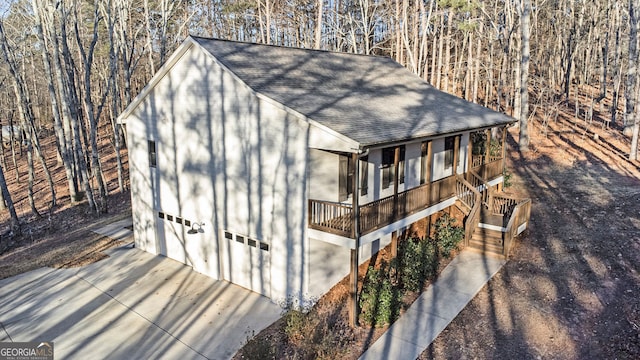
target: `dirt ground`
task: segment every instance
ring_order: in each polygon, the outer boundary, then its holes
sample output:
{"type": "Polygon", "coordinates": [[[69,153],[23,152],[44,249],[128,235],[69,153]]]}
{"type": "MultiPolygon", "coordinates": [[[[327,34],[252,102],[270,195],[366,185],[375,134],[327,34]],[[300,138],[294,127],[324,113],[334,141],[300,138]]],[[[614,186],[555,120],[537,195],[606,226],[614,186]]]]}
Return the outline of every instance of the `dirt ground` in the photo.
{"type": "MultiPolygon", "coordinates": [[[[440,358],[473,359],[477,358],[524,359],[639,359],[640,355],[640,176],[638,162],[632,163],[625,159],[629,149],[629,141],[621,136],[619,129],[604,129],[595,121],[584,135],[585,122],[560,121],[549,128],[545,138],[537,125],[532,128],[532,151],[524,156],[515,151],[511,152],[508,167],[513,174],[513,190],[532,198],[531,227],[518,239],[506,265],[482,290],[423,354],[420,359],[440,358]]],[[[509,139],[513,150],[518,137],[517,129],[512,129],[509,139]]]]}
{"type": "MultiPolygon", "coordinates": [[[[619,128],[603,129],[597,121],[587,125],[561,116],[556,123],[550,123],[545,137],[536,119],[530,129],[532,141],[531,152],[523,155],[516,151],[517,129],[510,129],[508,168],[512,174],[510,191],[530,197],[533,202],[530,229],[517,239],[508,262],[422,355],[421,359],[519,358],[524,359],[639,359],[640,353],[640,163],[626,161],[630,141],[623,137],[619,128]]],[[[103,139],[103,163],[111,192],[109,214],[98,217],[89,212],[86,205],[70,207],[62,168],[56,164],[52,137],[45,145],[48,162],[57,182],[58,206],[49,213],[46,206],[50,200],[44,179],[36,183],[36,202],[44,217],[37,220],[31,215],[26,197],[25,155],[18,156],[22,183],[16,183],[14,169],[8,157],[5,173],[18,211],[25,223],[23,236],[10,241],[5,238],[0,239],[0,279],[43,266],[78,266],[102,258],[101,250],[114,244],[90,231],[92,226],[130,216],[129,193],[117,193],[113,152],[107,139],[103,139]]],[[[346,325],[347,313],[343,304],[349,287],[339,283],[316,310],[332,321],[318,324],[321,329],[316,334],[332,334],[332,338],[298,338],[299,348],[290,348],[284,358],[297,358],[305,344],[327,341],[322,349],[339,348],[343,358],[354,359],[382,333],[380,329],[351,329],[346,325]]],[[[262,336],[279,338],[283,330],[283,323],[262,336]]],[[[8,215],[4,211],[0,215],[0,234],[7,228],[8,215]]]]}
{"type": "MultiPolygon", "coordinates": [[[[115,154],[109,138],[104,136],[107,129],[103,127],[100,139],[101,162],[110,194],[108,198],[108,214],[98,215],[90,211],[85,201],[76,206],[71,206],[64,168],[57,162],[55,150],[55,137],[51,134],[42,138],[41,143],[48,167],[56,184],[56,193],[57,205],[51,210],[51,194],[41,166],[37,161],[34,189],[34,200],[41,218],[37,218],[31,211],[27,196],[27,178],[26,153],[15,147],[17,171],[12,159],[12,149],[4,149],[5,164],[3,166],[6,180],[20,220],[22,224],[22,234],[18,236],[8,236],[9,215],[6,209],[0,213],[0,279],[45,266],[54,267],[72,267],[81,266],[104,258],[103,250],[121,244],[94,233],[90,230],[131,215],[130,194],[126,189],[122,193],[118,191],[115,154]]],[[[125,185],[128,185],[127,159],[126,150],[122,152],[125,169],[125,185]]]]}

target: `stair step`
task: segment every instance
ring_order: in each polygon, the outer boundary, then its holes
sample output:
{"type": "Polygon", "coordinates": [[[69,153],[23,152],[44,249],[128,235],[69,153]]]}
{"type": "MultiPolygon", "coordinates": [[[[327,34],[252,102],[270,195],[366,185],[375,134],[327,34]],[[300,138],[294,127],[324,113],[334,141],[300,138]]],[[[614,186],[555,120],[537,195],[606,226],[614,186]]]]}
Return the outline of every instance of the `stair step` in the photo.
{"type": "Polygon", "coordinates": [[[473,234],[472,239],[480,242],[484,242],[494,244],[499,246],[503,246],[503,233],[499,231],[492,230],[481,228],[477,228],[473,234]]]}
{"type": "Polygon", "coordinates": [[[504,216],[500,214],[496,214],[492,211],[486,207],[482,206],[480,213],[480,217],[481,221],[480,222],[498,226],[503,226],[504,224],[504,216]]]}
{"type": "Polygon", "coordinates": [[[479,243],[484,243],[496,246],[498,246],[502,247],[503,245],[503,239],[501,238],[484,237],[478,236],[474,234],[474,236],[470,239],[479,243]]]}
{"type": "Polygon", "coordinates": [[[503,251],[503,247],[501,246],[495,245],[480,241],[476,241],[472,239],[469,242],[468,247],[475,250],[480,250],[478,251],[484,252],[502,255],[503,251]]]}

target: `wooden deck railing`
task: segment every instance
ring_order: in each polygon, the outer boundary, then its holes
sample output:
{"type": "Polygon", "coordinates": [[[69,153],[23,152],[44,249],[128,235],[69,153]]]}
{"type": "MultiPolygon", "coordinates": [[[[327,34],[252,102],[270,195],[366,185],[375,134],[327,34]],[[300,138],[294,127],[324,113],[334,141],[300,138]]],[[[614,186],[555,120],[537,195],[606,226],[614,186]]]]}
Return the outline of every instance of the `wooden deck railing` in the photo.
{"type": "Polygon", "coordinates": [[[467,215],[464,226],[465,230],[465,247],[469,242],[480,220],[480,209],[482,201],[480,192],[477,191],[476,187],[467,181],[461,176],[456,177],[456,195],[461,202],[470,209],[467,215]]]}
{"type": "MultiPolygon", "coordinates": [[[[397,197],[391,196],[368,203],[360,206],[360,233],[364,235],[438,203],[455,196],[456,177],[451,176],[443,179],[398,193],[397,197]]],[[[316,200],[309,200],[308,221],[309,227],[315,229],[347,237],[353,237],[353,214],[351,205],[333,202],[316,200]]]]}
{"type": "Polygon", "coordinates": [[[531,209],[531,199],[525,199],[518,202],[513,209],[503,237],[504,237],[503,255],[506,257],[509,253],[514,239],[519,233],[521,226],[526,224],[528,228],[531,209]]]}
{"type": "Polygon", "coordinates": [[[477,190],[481,193],[481,200],[484,205],[487,206],[491,203],[491,193],[487,185],[482,177],[473,170],[471,170],[467,173],[467,177],[466,179],[475,189],[482,188],[481,190],[477,190]]]}
{"type": "Polygon", "coordinates": [[[347,237],[352,237],[353,227],[353,216],[352,207],[344,204],[333,202],[314,200],[309,200],[308,205],[308,223],[311,228],[347,237]]]}
{"type": "MultiPolygon", "coordinates": [[[[472,170],[482,178],[486,181],[490,181],[502,175],[503,173],[503,162],[502,158],[498,157],[490,157],[489,162],[487,163],[480,162],[478,166],[476,164],[475,154],[472,164],[472,170]]],[[[484,161],[484,156],[481,160],[484,161]]]]}
{"type": "Polygon", "coordinates": [[[498,193],[493,195],[493,199],[490,209],[492,213],[500,215],[504,215],[506,217],[510,217],[513,210],[519,201],[523,200],[523,199],[510,195],[502,193],[498,193]]]}

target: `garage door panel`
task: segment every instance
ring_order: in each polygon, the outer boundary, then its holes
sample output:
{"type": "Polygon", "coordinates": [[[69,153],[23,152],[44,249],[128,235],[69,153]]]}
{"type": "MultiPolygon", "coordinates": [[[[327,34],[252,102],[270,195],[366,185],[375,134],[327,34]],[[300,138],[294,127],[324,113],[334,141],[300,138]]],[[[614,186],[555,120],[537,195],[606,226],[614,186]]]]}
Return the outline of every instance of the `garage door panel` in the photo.
{"type": "Polygon", "coordinates": [[[225,235],[227,246],[225,265],[225,279],[233,283],[251,290],[266,296],[270,296],[270,248],[266,243],[240,235],[234,234],[230,239],[228,235],[225,235]]]}
{"type": "Polygon", "coordinates": [[[159,253],[165,256],[190,266],[192,265],[188,255],[187,249],[182,232],[182,226],[168,221],[164,221],[160,220],[158,223],[158,231],[159,253]]]}

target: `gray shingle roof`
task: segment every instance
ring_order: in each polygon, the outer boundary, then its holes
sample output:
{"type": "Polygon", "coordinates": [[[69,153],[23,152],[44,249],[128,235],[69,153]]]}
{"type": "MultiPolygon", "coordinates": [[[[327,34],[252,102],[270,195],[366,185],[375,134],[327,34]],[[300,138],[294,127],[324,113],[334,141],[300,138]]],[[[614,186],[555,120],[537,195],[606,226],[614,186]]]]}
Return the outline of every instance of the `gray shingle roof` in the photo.
{"type": "Polygon", "coordinates": [[[252,89],[365,146],[393,142],[515,122],[513,118],[438,90],[389,58],[245,43],[222,40],[193,37],[193,39],[252,89]]]}

